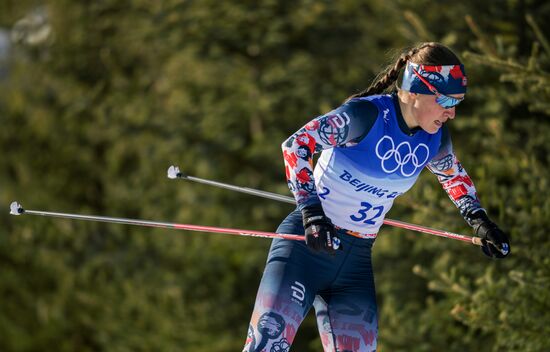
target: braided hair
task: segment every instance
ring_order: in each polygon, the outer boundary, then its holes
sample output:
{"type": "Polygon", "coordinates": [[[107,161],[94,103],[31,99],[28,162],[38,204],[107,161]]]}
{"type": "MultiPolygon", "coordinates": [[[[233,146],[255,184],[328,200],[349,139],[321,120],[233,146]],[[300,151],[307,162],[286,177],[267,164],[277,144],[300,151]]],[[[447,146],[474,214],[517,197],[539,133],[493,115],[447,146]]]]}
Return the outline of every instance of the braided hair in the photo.
{"type": "Polygon", "coordinates": [[[400,55],[395,63],[388,66],[377,76],[368,88],[347,98],[346,101],[355,98],[368,96],[372,95],[381,94],[386,91],[391,87],[395,90],[395,84],[402,70],[409,60],[415,63],[427,65],[460,65],[461,63],[458,57],[448,48],[442,44],[434,42],[426,42],[418,45],[404,52],[400,55]]]}

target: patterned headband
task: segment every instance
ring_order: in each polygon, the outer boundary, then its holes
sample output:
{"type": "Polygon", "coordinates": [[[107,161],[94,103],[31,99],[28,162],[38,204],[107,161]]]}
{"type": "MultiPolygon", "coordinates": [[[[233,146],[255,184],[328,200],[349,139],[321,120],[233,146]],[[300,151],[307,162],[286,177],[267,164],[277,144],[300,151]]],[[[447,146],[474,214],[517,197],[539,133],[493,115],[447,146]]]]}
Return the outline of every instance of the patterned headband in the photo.
{"type": "Polygon", "coordinates": [[[434,94],[428,88],[414,72],[413,68],[423,77],[436,88],[438,92],[448,95],[451,94],[462,94],[466,93],[467,81],[465,70],[463,65],[422,65],[408,62],[404,72],[401,89],[415,93],[424,94],[434,94]]]}

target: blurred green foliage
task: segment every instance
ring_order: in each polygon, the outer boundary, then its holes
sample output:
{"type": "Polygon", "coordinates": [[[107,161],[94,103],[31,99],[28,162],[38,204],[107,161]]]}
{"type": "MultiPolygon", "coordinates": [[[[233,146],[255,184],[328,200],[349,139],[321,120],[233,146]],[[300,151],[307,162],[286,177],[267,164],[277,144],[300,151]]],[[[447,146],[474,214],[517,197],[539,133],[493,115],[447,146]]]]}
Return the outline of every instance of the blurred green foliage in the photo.
{"type": "MultiPolygon", "coordinates": [[[[7,1],[0,3],[0,27],[12,35],[9,56],[0,61],[0,121],[0,202],[6,210],[0,213],[0,351],[236,351],[242,347],[270,241],[260,239],[232,238],[217,235],[8,215],[8,204],[16,199],[29,208],[272,231],[292,207],[283,204],[200,185],[167,180],[166,167],[174,163],[191,175],[287,194],[280,145],[283,140],[310,119],[333,108],[351,94],[364,88],[399,48],[431,39],[449,45],[463,57],[469,76],[469,94],[451,128],[455,150],[474,181],[488,214],[512,235],[512,257],[503,261],[487,260],[475,247],[385,226],[376,243],[374,260],[380,315],[380,351],[550,351],[550,244],[546,232],[550,227],[549,177],[550,151],[550,47],[548,42],[550,7],[545,1],[358,1],[288,1],[284,0],[238,1],[186,0],[144,1],[7,1]]],[[[398,200],[389,217],[463,233],[470,231],[431,173],[425,173],[409,193],[398,200]]],[[[317,352],[322,348],[311,315],[303,324],[292,350],[317,352]]]]}

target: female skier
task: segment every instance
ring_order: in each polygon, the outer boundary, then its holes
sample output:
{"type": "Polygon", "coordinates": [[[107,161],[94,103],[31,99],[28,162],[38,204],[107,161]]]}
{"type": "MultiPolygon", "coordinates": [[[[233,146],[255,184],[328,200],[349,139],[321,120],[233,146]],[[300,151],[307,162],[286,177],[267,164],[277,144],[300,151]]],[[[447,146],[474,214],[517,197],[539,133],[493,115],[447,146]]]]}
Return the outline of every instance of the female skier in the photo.
{"type": "Polygon", "coordinates": [[[464,99],[467,83],[464,68],[457,56],[448,48],[438,43],[423,43],[404,53],[367,90],[352,96],[340,107],[311,121],[282,144],[288,184],[295,197],[298,206],[280,225],[276,232],[291,234],[305,234],[306,243],[281,239],[273,240],[255,303],[244,351],[285,352],[289,350],[298,328],[310,308],[314,306],[324,351],[375,351],[377,340],[377,309],[371,257],[371,249],[384,218],[396,198],[412,187],[425,165],[433,173],[467,222],[482,239],[484,253],[490,257],[503,258],[510,253],[509,239],[489,218],[481,206],[472,181],[454,154],[446,122],[455,118],[455,107],[464,99]],[[395,83],[404,68],[401,86],[389,95],[381,93],[395,83]],[[312,156],[322,152],[313,171],[312,156]]]}

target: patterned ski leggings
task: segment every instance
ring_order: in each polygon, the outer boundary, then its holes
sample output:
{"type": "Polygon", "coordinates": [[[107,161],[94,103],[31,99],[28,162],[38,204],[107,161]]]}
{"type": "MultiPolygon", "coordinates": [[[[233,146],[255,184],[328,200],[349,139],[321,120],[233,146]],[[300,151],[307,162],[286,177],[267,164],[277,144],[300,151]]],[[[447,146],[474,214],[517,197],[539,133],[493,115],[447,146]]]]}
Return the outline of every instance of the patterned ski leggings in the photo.
{"type": "MultiPolygon", "coordinates": [[[[342,240],[343,250],[338,251],[336,255],[312,252],[303,242],[279,239],[273,241],[258,292],[243,352],[288,352],[299,327],[312,305],[315,309],[318,327],[323,347],[325,352],[372,352],[376,350],[377,330],[377,309],[373,274],[371,262],[371,251],[374,240],[357,238],[340,231],[339,235],[342,240]]],[[[281,224],[277,230],[278,233],[304,234],[300,210],[294,210],[281,224]]]]}

